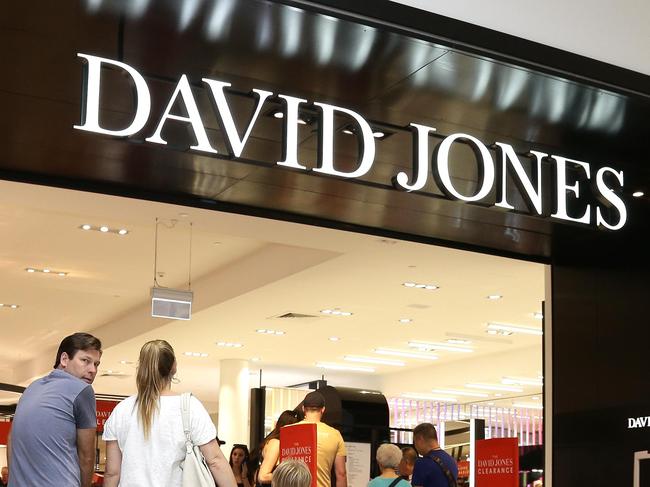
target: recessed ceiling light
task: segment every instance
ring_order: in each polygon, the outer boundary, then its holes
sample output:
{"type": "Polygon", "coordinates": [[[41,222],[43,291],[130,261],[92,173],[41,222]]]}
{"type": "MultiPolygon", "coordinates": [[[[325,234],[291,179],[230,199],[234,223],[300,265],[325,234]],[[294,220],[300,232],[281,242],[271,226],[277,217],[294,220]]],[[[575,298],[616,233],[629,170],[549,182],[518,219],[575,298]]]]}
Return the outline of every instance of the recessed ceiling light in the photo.
{"type": "Polygon", "coordinates": [[[259,362],[260,360],[260,358],[258,357],[252,357],[250,360],[253,362],[259,362]]]}
{"type": "Polygon", "coordinates": [[[321,313],[324,314],[335,316],[351,316],[354,314],[351,312],[347,311],[343,311],[339,308],[335,308],[331,309],[325,309],[321,310],[321,313]]]}
{"type": "Polygon", "coordinates": [[[375,369],[371,367],[359,366],[354,366],[341,364],[322,362],[317,362],[316,365],[317,367],[322,368],[334,370],[352,371],[365,372],[375,372],[375,369]]]}
{"type": "Polygon", "coordinates": [[[467,345],[471,344],[471,340],[453,338],[451,339],[447,339],[446,342],[450,344],[463,345],[467,345]]]}
{"type": "Polygon", "coordinates": [[[119,235],[126,235],[128,232],[128,230],[124,229],[119,229],[118,232],[119,235]]]}
{"type": "Polygon", "coordinates": [[[405,362],[397,360],[383,359],[371,357],[358,356],[344,355],[344,360],[353,362],[364,363],[378,364],[382,365],[397,366],[402,367],[406,365],[405,362]]]}
{"type": "Polygon", "coordinates": [[[535,378],[511,377],[502,377],[502,383],[508,385],[524,385],[539,386],[539,387],[543,386],[543,380],[535,378]]]}
{"type": "Polygon", "coordinates": [[[208,356],[208,354],[204,352],[183,352],[183,356],[184,355],[187,357],[202,357],[204,358],[208,356]]]}
{"type": "Polygon", "coordinates": [[[403,319],[399,319],[399,322],[403,324],[407,324],[413,322],[413,320],[409,318],[401,318],[403,319]]]}
{"type": "Polygon", "coordinates": [[[225,342],[221,341],[216,343],[217,346],[231,348],[241,348],[243,345],[241,343],[231,342],[225,342]]]}
{"type": "Polygon", "coordinates": [[[99,226],[99,231],[103,233],[107,233],[109,231],[109,227],[105,226],[101,226],[100,228],[99,226]]]}
{"type": "Polygon", "coordinates": [[[307,125],[308,122],[304,119],[302,118],[298,118],[297,120],[298,124],[307,125]]]}
{"type": "Polygon", "coordinates": [[[12,309],[15,310],[19,308],[21,306],[17,304],[6,304],[0,303],[0,308],[12,309]]]}
{"type": "Polygon", "coordinates": [[[487,329],[486,332],[487,334],[494,335],[508,336],[513,335],[513,331],[501,330],[487,329]]]}
{"type": "Polygon", "coordinates": [[[385,136],[386,134],[384,132],[380,131],[374,131],[373,133],[373,137],[377,138],[381,138],[385,136]]]}
{"type": "Polygon", "coordinates": [[[63,277],[68,275],[68,273],[66,272],[53,270],[49,268],[37,269],[39,268],[26,268],[25,271],[29,273],[41,273],[61,276],[63,277]]]}
{"type": "Polygon", "coordinates": [[[285,332],[280,330],[264,329],[257,329],[256,332],[261,334],[274,335],[278,336],[283,335],[285,335],[285,332]]]}
{"type": "Polygon", "coordinates": [[[542,312],[536,312],[532,314],[535,319],[541,320],[545,317],[544,316],[542,312]]]}
{"type": "Polygon", "coordinates": [[[378,354],[385,355],[398,356],[402,357],[419,359],[424,360],[437,360],[439,357],[433,354],[401,350],[386,348],[377,348],[373,351],[378,354]]]}
{"type": "Polygon", "coordinates": [[[273,113],[273,117],[278,119],[282,119],[284,116],[283,112],[279,111],[277,111],[273,113]]]}
{"type": "Polygon", "coordinates": [[[456,398],[448,396],[443,396],[430,394],[418,393],[404,393],[400,396],[409,399],[423,400],[445,402],[457,402],[456,398]]]}
{"type": "Polygon", "coordinates": [[[409,341],[408,344],[410,347],[425,351],[440,350],[463,353],[468,353],[475,352],[473,348],[466,347],[458,345],[453,345],[445,343],[441,343],[421,341],[409,341]]]}
{"type": "Polygon", "coordinates": [[[489,397],[490,394],[471,391],[466,391],[451,389],[433,389],[432,392],[438,394],[460,395],[461,396],[474,397],[485,398],[489,397]]]}
{"type": "Polygon", "coordinates": [[[489,295],[488,294],[487,299],[492,300],[498,300],[503,298],[503,296],[502,295],[498,295],[494,294],[495,295],[489,295]]]}
{"type": "Polygon", "coordinates": [[[514,386],[510,386],[498,384],[489,384],[473,383],[465,384],[465,387],[473,389],[489,390],[494,391],[523,392],[523,388],[514,386]]]}
{"type": "Polygon", "coordinates": [[[534,328],[516,325],[505,324],[497,323],[487,323],[487,329],[490,330],[505,331],[515,333],[535,335],[539,336],[543,335],[543,330],[538,328],[534,328]]]}
{"type": "Polygon", "coordinates": [[[354,132],[352,130],[348,129],[343,129],[342,132],[349,135],[354,135],[354,132]]]}
{"type": "Polygon", "coordinates": [[[409,282],[405,282],[402,284],[404,287],[421,289],[430,290],[435,290],[439,289],[439,286],[432,284],[409,282]]]}
{"type": "Polygon", "coordinates": [[[537,396],[535,396],[530,399],[534,400],[539,400],[541,399],[537,396]]]}
{"type": "Polygon", "coordinates": [[[86,230],[86,231],[91,229],[92,227],[92,226],[88,224],[84,224],[80,227],[84,230],[86,230]]]}
{"type": "Polygon", "coordinates": [[[638,198],[644,196],[644,192],[642,191],[637,191],[632,194],[633,197],[638,198]]]}
{"type": "Polygon", "coordinates": [[[330,338],[329,336],[329,341],[336,342],[340,341],[340,337],[335,336],[331,336],[330,338]]]}
{"type": "Polygon", "coordinates": [[[129,365],[133,364],[134,362],[126,360],[122,360],[121,359],[120,364],[129,365]]]}

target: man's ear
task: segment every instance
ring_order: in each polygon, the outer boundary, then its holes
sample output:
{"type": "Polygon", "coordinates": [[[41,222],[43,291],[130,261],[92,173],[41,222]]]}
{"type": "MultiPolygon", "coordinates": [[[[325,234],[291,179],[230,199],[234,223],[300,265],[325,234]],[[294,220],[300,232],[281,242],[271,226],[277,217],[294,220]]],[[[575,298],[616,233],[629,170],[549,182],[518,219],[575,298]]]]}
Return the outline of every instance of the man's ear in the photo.
{"type": "Polygon", "coordinates": [[[63,368],[67,367],[68,364],[70,360],[70,358],[67,353],[68,352],[62,352],[61,356],[60,357],[60,366],[63,368]]]}
{"type": "Polygon", "coordinates": [[[324,416],[326,409],[324,406],[321,410],[321,414],[323,414],[324,416]]]}

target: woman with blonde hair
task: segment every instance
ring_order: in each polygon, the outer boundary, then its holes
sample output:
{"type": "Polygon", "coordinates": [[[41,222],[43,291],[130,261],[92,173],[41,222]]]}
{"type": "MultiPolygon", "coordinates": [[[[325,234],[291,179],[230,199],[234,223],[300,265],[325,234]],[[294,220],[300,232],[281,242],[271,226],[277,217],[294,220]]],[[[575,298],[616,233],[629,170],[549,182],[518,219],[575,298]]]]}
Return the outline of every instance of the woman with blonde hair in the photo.
{"type": "MultiPolygon", "coordinates": [[[[181,397],[171,391],[171,385],[177,366],[174,351],[170,344],[163,340],[154,340],[144,344],[140,352],[136,378],[137,394],[126,399],[116,406],[105,425],[103,438],[106,442],[106,469],[104,487],[180,487],[182,483],[182,466],[186,451],[181,409],[181,397]]],[[[214,479],[219,487],[236,487],[236,483],[228,462],[221,451],[216,440],[216,430],[207,412],[200,402],[192,396],[190,400],[190,430],[192,443],[199,446],[214,479]]]]}

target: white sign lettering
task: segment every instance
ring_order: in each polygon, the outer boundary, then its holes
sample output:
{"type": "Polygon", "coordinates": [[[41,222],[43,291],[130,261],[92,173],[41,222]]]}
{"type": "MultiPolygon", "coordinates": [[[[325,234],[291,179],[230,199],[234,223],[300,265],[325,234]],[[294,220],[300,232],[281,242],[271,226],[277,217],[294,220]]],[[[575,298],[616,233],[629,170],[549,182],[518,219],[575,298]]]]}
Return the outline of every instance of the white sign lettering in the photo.
{"type": "MultiPolygon", "coordinates": [[[[431,161],[429,141],[436,128],[410,122],[412,134],[412,176],[401,170],[392,179],[393,186],[400,190],[410,192],[423,190],[429,180],[429,165],[436,185],[448,198],[486,206],[491,205],[511,211],[515,209],[509,184],[513,181],[530,214],[550,217],[587,226],[595,220],[596,226],[610,230],[620,230],[627,222],[627,208],[620,194],[624,185],[624,173],[607,166],[595,170],[595,184],[591,184],[592,170],[589,163],[532,150],[527,155],[531,164],[530,176],[512,145],[496,141],[492,147],[496,160],[486,144],[469,134],[455,133],[443,138],[435,149],[431,161]],[[472,149],[478,172],[478,181],[474,190],[461,192],[454,181],[453,170],[457,163],[451,153],[454,144],[465,144],[472,149]],[[544,180],[542,161],[551,165],[551,180],[544,180]],[[553,195],[544,194],[544,188],[553,188],[553,195]]],[[[300,121],[300,106],[308,104],[308,100],[278,93],[273,103],[281,102],[283,109],[282,159],[276,162],[278,166],[348,179],[361,178],[372,170],[376,153],[376,144],[371,125],[358,113],[349,109],[315,101],[311,104],[318,108],[318,165],[310,169],[298,159],[298,128],[300,121]],[[354,122],[359,151],[358,159],[343,165],[335,156],[335,116],[349,118],[354,122]]],[[[81,125],[74,125],[75,129],[116,137],[140,136],[151,115],[151,97],[145,78],[134,68],[124,63],[105,58],[79,53],[86,64],[81,125]],[[121,69],[134,85],[134,114],[132,122],[126,128],[112,129],[102,127],[99,121],[102,68],[121,69]]],[[[143,139],[150,143],[166,145],[163,133],[166,123],[186,123],[197,142],[188,149],[217,155],[208,136],[188,78],[182,74],[152,134],[143,139]],[[182,115],[171,113],[175,106],[184,111],[182,115]]],[[[237,127],[226,97],[226,89],[232,85],[223,81],[201,78],[210,94],[214,112],[223,129],[224,141],[231,156],[240,159],[265,103],[275,96],[269,91],[252,89],[256,107],[244,131],[237,127]]]]}
{"type": "Polygon", "coordinates": [[[647,417],[629,418],[628,419],[628,429],[645,428],[646,428],[650,427],[650,416],[645,416],[647,417]]]}

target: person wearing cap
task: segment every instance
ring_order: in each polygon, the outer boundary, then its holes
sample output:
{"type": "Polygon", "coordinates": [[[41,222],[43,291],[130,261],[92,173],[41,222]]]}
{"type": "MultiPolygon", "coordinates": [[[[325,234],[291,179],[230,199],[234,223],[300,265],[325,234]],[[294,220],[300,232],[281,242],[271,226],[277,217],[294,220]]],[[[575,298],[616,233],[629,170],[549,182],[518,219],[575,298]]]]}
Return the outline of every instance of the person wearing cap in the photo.
{"type": "Polygon", "coordinates": [[[304,420],[296,424],[314,423],[317,427],[317,487],[331,487],[331,475],[332,467],[334,467],[336,482],[336,487],[347,487],[346,452],[344,441],[339,431],[320,421],[325,411],[325,400],[322,394],[316,390],[307,394],[303,402],[303,411],[305,415],[304,420]]]}

